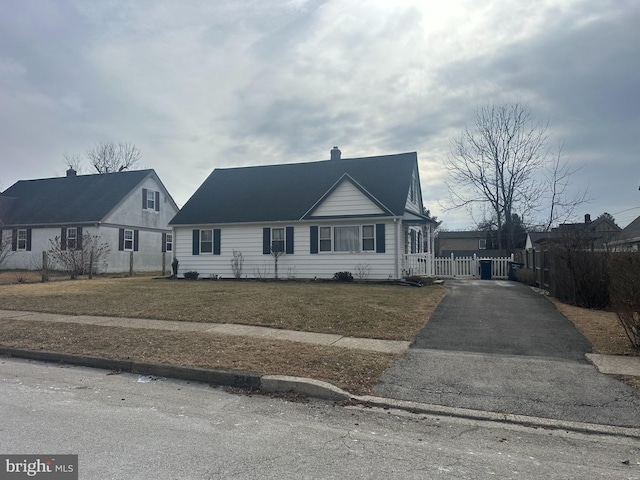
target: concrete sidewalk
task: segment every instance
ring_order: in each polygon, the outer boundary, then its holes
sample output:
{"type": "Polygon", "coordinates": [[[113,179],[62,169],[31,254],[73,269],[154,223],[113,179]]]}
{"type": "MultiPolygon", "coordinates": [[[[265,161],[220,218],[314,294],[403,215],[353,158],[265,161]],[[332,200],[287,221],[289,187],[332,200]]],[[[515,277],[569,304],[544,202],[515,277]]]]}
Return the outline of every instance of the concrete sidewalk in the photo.
{"type": "Polygon", "coordinates": [[[92,316],[81,315],[77,316],[35,312],[0,310],[0,319],[16,319],[30,321],[55,322],[84,324],[124,328],[138,328],[190,332],[198,332],[236,336],[242,336],[275,340],[282,340],[345,348],[358,349],[383,353],[403,353],[409,348],[410,342],[406,341],[385,340],[350,337],[339,335],[288,330],[236,324],[223,324],[196,322],[172,321],[132,318],[92,316]]]}

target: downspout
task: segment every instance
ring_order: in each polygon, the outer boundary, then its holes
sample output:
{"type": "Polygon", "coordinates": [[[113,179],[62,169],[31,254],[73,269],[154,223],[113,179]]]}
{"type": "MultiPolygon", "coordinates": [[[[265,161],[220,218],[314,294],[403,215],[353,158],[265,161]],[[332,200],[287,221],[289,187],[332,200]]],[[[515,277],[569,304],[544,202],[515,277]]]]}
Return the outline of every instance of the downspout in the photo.
{"type": "Polygon", "coordinates": [[[401,250],[399,247],[399,231],[400,225],[398,221],[398,217],[394,217],[394,226],[395,242],[394,242],[396,250],[395,261],[395,269],[396,273],[395,278],[398,279],[401,277],[400,274],[401,262],[400,260],[401,250]]]}

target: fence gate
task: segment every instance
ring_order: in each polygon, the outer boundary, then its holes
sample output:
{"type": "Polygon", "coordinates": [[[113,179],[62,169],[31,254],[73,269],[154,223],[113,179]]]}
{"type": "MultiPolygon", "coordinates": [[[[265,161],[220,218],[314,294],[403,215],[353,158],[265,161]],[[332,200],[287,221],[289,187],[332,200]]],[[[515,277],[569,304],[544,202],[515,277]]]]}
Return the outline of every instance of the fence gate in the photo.
{"type": "Polygon", "coordinates": [[[489,258],[482,258],[475,255],[472,257],[455,257],[453,254],[449,257],[435,257],[428,253],[408,254],[404,255],[404,274],[408,276],[415,275],[431,276],[443,278],[481,278],[481,260],[491,261],[491,279],[507,279],[509,274],[510,264],[514,261],[513,254],[509,257],[489,258]]]}

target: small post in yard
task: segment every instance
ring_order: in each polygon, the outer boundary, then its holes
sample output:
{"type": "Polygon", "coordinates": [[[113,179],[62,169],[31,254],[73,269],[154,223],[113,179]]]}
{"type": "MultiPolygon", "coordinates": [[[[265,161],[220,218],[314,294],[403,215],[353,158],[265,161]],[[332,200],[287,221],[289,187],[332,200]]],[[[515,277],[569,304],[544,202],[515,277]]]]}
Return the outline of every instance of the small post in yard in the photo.
{"type": "Polygon", "coordinates": [[[130,252],[129,267],[129,276],[133,276],[133,263],[134,257],[133,252],[134,251],[130,252]]]}
{"type": "Polygon", "coordinates": [[[47,252],[43,250],[42,255],[42,281],[43,283],[49,281],[48,268],[47,262],[48,260],[47,252]]]}
{"type": "Polygon", "coordinates": [[[93,277],[93,267],[94,253],[92,249],[90,253],[89,266],[89,274],[88,272],[89,279],[92,279],[93,277]]]}

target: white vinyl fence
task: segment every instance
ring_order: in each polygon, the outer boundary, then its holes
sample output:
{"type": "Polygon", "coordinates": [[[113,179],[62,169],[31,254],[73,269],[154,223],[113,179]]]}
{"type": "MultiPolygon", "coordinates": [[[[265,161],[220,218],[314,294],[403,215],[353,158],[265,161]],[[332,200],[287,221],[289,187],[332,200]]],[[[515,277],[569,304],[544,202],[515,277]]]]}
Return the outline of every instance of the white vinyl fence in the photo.
{"type": "Polygon", "coordinates": [[[509,274],[510,264],[513,260],[513,254],[511,257],[489,258],[480,258],[475,255],[472,257],[455,257],[453,254],[449,257],[435,257],[427,253],[422,253],[418,254],[408,254],[404,255],[404,274],[408,276],[416,275],[423,276],[431,276],[443,278],[481,278],[481,269],[482,261],[491,261],[491,279],[507,279],[509,274]]]}

